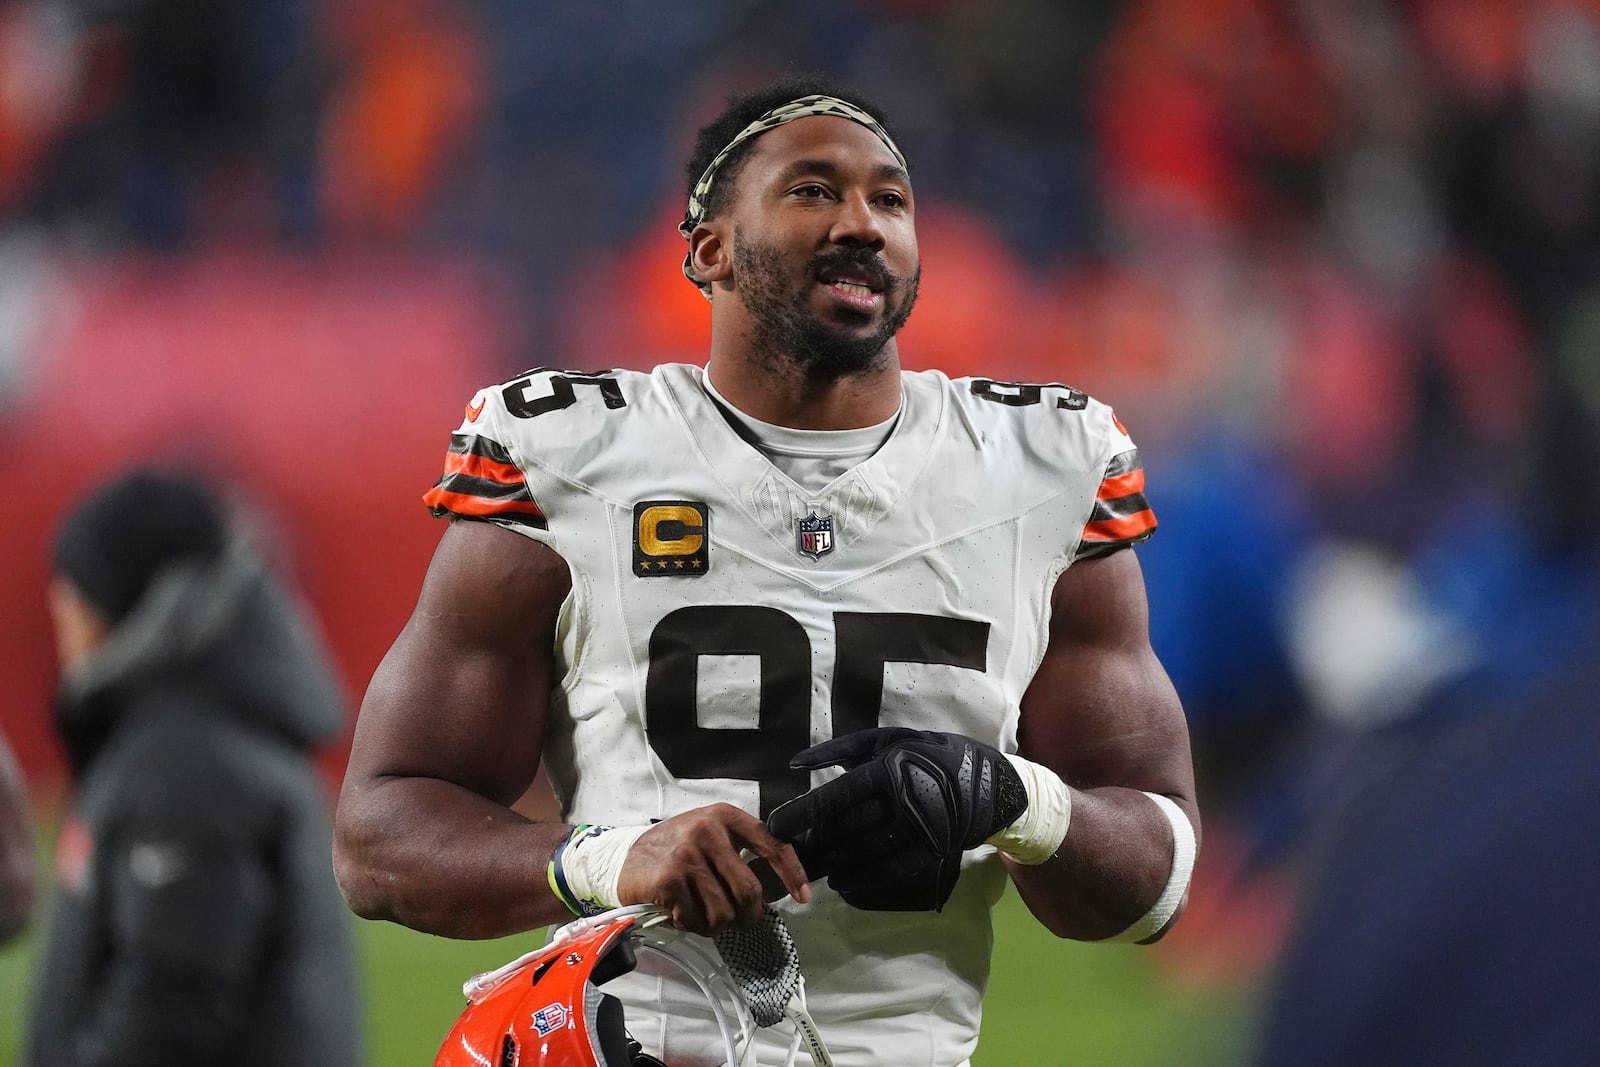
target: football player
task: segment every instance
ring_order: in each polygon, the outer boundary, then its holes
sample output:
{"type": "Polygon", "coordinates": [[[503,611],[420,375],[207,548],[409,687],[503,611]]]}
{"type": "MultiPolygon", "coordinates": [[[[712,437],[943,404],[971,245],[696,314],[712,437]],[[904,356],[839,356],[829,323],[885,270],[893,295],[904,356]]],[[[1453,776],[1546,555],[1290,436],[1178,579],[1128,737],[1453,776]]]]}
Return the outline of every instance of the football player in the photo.
{"type": "MultiPolygon", "coordinates": [[[[741,96],[701,132],[690,166],[684,273],[709,299],[713,338],[706,366],[664,364],[651,372],[532,370],[470,399],[427,506],[448,519],[416,608],[366,692],[338,810],[336,869],[354,910],[449,937],[495,937],[630,903],[663,905],[679,929],[707,933],[756,922],[770,899],[792,929],[816,1021],[838,1064],[964,1064],[975,1046],[992,944],[990,913],[1009,877],[1038,921],[1062,938],[1149,941],[1162,935],[1183,908],[1199,827],[1187,730],[1178,698],[1148,642],[1146,597],[1133,546],[1155,530],[1136,446],[1108,407],[1069,387],[901,371],[896,336],[915,304],[920,270],[910,169],[877,108],[822,84],[784,83],[741,96]],[[562,822],[533,822],[511,810],[542,764],[561,804],[562,822]]],[[[668,1022],[685,992],[663,978],[618,979],[633,1035],[668,1062],[693,1062],[695,1033],[668,1022]]]]}

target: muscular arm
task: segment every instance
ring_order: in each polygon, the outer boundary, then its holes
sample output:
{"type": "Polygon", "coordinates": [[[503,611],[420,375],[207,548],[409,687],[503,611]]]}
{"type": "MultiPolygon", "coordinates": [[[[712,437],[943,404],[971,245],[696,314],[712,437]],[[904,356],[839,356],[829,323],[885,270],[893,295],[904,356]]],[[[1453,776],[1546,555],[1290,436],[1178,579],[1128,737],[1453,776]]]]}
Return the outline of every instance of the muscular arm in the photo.
{"type": "Polygon", "coordinates": [[[1007,861],[1014,882],[1033,915],[1058,936],[1091,941],[1116,935],[1145,913],[1160,895],[1171,869],[1172,827],[1142,790],[1169,796],[1188,816],[1199,836],[1199,822],[1187,728],[1177,694],[1149,644],[1147,607],[1142,575],[1133,551],[1122,551],[1071,566],[1058,581],[1052,597],[1052,621],[1046,654],[1021,703],[1020,754],[1053,770],[1073,789],[1070,829],[1055,858],[1033,867],[1007,861]]]}
{"type": "MultiPolygon", "coordinates": [[[[546,864],[571,827],[555,822],[533,822],[511,809],[535,778],[542,750],[551,690],[556,619],[572,582],[565,562],[550,548],[492,524],[460,520],[447,528],[434,557],[413,615],[374,675],[362,706],[335,820],[334,868],[348,903],[362,917],[389,919],[426,932],[461,938],[496,937],[568,920],[572,916],[549,889],[546,864]]],[[[791,848],[769,835],[759,818],[720,803],[680,813],[649,829],[629,850],[617,885],[621,903],[652,902],[668,907],[677,926],[701,932],[760,918],[761,884],[739,856],[746,846],[769,860],[797,900],[809,897],[804,872],[791,848]]]]}
{"type": "Polygon", "coordinates": [[[535,777],[542,747],[551,685],[556,617],[571,585],[565,562],[549,548],[505,529],[481,522],[453,522],[443,535],[428,572],[414,613],[378,668],[364,698],[335,817],[334,871],[352,909],[364,917],[389,919],[426,932],[465,938],[497,937],[571,918],[546,885],[545,864],[568,828],[560,824],[532,822],[510,810],[535,777]]]}

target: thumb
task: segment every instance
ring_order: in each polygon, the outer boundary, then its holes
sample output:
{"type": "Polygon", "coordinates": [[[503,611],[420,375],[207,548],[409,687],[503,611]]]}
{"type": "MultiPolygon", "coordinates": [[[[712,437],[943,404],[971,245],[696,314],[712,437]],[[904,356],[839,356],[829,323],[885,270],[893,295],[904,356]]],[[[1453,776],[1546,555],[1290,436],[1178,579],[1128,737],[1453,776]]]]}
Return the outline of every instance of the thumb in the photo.
{"type": "Polygon", "coordinates": [[[915,736],[917,731],[899,727],[880,727],[860,731],[833,738],[804,750],[790,760],[789,767],[799,770],[815,770],[834,764],[850,769],[868,761],[885,747],[909,736],[915,736]]]}
{"type": "Polygon", "coordinates": [[[780,804],[768,815],[766,822],[769,832],[781,840],[792,843],[797,842],[811,825],[813,817],[805,794],[780,804]]]}

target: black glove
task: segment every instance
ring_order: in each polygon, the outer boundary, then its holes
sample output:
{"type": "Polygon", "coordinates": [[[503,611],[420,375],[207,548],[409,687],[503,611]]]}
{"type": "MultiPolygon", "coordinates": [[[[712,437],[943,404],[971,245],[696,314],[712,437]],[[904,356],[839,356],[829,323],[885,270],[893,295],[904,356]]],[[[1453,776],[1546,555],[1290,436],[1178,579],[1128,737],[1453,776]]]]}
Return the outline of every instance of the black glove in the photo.
{"type": "Polygon", "coordinates": [[[847,903],[867,911],[940,911],[959,877],[962,850],[975,847],[1017,819],[1027,808],[1026,790],[1014,768],[996,748],[960,734],[895,728],[874,728],[836,738],[803,751],[790,761],[791,768],[812,770],[831,765],[845,766],[846,774],[776,808],[766,821],[773,835],[791,842],[812,880],[825,877],[847,903]]]}

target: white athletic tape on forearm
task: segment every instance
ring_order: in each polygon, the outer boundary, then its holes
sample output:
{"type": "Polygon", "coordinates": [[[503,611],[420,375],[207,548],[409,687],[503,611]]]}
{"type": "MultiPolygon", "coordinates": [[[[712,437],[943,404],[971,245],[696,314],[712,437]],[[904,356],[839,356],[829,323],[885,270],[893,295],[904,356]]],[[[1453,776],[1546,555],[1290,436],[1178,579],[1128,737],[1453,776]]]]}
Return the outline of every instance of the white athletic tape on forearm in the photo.
{"type": "Polygon", "coordinates": [[[1179,806],[1168,797],[1145,791],[1172,826],[1173,846],[1172,867],[1166,886],[1151,909],[1124,931],[1106,940],[1117,942],[1141,942],[1159,933],[1172,919],[1183,900],[1191,879],[1197,851],[1194,830],[1187,816],[1179,806]]]}
{"type": "Polygon", "coordinates": [[[1014,823],[988,838],[987,842],[1019,863],[1026,865],[1040,865],[1056,854],[1068,831],[1071,815],[1071,792],[1064,782],[1050,769],[1014,754],[1006,754],[1006,758],[1018,772],[1028,797],[1028,807],[1014,823]]]}
{"type": "Polygon", "coordinates": [[[591,827],[568,842],[561,855],[561,863],[568,886],[580,901],[596,904],[608,909],[620,906],[618,898],[618,883],[626,857],[633,844],[652,827],[646,826],[591,827]]]}

